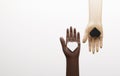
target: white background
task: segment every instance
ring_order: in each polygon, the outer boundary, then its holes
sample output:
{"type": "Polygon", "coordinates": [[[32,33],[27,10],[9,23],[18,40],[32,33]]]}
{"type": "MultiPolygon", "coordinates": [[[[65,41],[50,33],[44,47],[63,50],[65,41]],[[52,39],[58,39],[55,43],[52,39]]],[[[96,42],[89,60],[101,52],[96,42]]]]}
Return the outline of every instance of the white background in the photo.
{"type": "MultiPolygon", "coordinates": [[[[0,76],[65,76],[66,70],[66,64],[65,57],[62,51],[61,45],[59,41],[59,37],[61,36],[65,37],[66,29],[70,27],[71,26],[75,27],[81,34],[81,41],[83,36],[85,28],[88,22],[88,0],[0,0],[0,76]]],[[[120,76],[120,40],[119,42],[120,36],[119,34],[120,30],[119,26],[120,24],[120,1],[118,0],[103,0],[103,17],[104,39],[104,44],[103,49],[101,49],[99,53],[97,53],[94,55],[88,51],[88,47],[86,42],[86,44],[81,44],[80,65],[80,76],[120,76]]]]}

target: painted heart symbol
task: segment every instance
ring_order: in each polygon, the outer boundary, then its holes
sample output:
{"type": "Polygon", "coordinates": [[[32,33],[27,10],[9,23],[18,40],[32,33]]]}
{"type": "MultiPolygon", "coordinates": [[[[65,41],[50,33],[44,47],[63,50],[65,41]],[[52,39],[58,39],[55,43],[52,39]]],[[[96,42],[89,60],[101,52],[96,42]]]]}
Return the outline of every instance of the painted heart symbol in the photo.
{"type": "Polygon", "coordinates": [[[76,49],[78,45],[77,42],[68,42],[67,46],[72,52],[76,49]]]}

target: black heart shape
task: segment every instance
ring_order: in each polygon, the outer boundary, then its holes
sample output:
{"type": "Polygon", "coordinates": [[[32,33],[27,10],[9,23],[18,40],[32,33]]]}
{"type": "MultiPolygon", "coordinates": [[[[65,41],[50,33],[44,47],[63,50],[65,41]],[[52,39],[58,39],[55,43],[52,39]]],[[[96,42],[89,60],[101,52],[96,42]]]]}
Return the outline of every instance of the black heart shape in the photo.
{"type": "Polygon", "coordinates": [[[101,33],[96,27],[92,29],[90,33],[90,36],[93,37],[99,37],[101,33]]]}

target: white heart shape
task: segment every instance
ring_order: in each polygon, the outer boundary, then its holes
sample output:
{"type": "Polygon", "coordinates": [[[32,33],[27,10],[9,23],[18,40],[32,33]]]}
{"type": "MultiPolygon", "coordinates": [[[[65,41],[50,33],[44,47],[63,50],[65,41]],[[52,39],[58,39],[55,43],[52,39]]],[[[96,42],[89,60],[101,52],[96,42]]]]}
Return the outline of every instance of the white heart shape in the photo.
{"type": "Polygon", "coordinates": [[[72,52],[76,49],[78,45],[77,42],[68,42],[67,46],[72,52]]]}

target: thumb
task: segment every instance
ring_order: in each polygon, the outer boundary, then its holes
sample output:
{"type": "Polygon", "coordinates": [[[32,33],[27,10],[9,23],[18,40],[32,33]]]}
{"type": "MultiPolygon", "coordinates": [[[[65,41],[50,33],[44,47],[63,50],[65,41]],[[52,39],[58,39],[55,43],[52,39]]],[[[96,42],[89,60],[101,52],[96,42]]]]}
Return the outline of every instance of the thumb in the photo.
{"type": "Polygon", "coordinates": [[[62,48],[66,47],[66,46],[64,38],[60,37],[60,43],[61,41],[62,48]]]}
{"type": "Polygon", "coordinates": [[[86,31],[85,34],[83,37],[82,43],[83,42],[84,44],[87,40],[87,36],[88,38],[86,31]]]}

